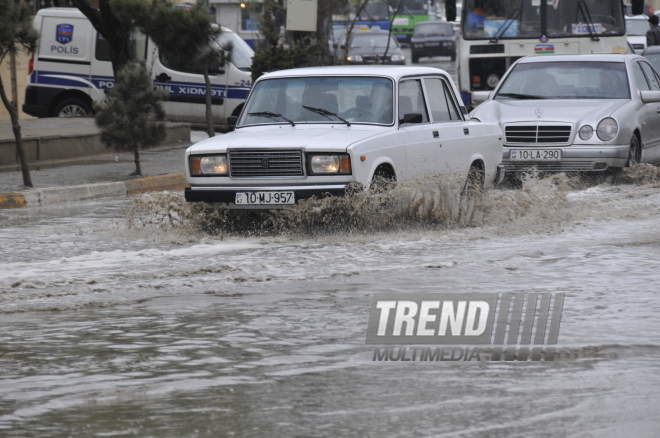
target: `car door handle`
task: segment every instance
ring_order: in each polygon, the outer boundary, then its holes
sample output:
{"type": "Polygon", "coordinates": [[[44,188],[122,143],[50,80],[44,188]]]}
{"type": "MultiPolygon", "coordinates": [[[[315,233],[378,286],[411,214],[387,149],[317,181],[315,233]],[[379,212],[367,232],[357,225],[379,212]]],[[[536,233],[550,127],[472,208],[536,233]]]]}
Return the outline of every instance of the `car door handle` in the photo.
{"type": "MultiPolygon", "coordinates": [[[[437,131],[432,131],[433,137],[434,138],[439,138],[439,132],[437,131]]],[[[660,112],[660,109],[659,110],[660,112]]]]}
{"type": "Polygon", "coordinates": [[[165,83],[171,80],[171,77],[165,73],[163,72],[158,75],[155,78],[157,81],[165,83]]]}

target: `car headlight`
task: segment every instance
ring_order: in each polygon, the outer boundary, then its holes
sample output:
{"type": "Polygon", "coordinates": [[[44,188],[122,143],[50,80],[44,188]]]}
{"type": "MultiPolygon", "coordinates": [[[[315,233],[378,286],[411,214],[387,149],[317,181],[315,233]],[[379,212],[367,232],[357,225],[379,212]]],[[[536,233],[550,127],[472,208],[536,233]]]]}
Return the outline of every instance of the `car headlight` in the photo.
{"type": "Polygon", "coordinates": [[[618,124],[614,119],[610,118],[605,118],[598,124],[597,129],[597,135],[600,140],[605,141],[609,141],[615,138],[617,134],[618,130],[618,124]]]}
{"type": "Polygon", "coordinates": [[[580,139],[584,140],[588,140],[592,137],[593,133],[593,128],[589,125],[585,125],[581,127],[579,131],[579,135],[580,139]]]}
{"type": "Polygon", "coordinates": [[[351,174],[351,164],[349,155],[345,154],[324,154],[322,155],[311,155],[309,158],[309,168],[311,174],[351,174]]]}
{"type": "Polygon", "coordinates": [[[360,55],[349,55],[351,56],[347,56],[347,61],[352,62],[362,62],[362,56],[360,55]]]}
{"type": "Polygon", "coordinates": [[[189,158],[190,170],[191,176],[220,176],[228,174],[227,158],[226,155],[203,156],[191,155],[189,158]]]}
{"type": "Polygon", "coordinates": [[[400,61],[405,60],[405,56],[404,55],[394,54],[396,55],[392,55],[391,60],[392,61],[400,61]]]}

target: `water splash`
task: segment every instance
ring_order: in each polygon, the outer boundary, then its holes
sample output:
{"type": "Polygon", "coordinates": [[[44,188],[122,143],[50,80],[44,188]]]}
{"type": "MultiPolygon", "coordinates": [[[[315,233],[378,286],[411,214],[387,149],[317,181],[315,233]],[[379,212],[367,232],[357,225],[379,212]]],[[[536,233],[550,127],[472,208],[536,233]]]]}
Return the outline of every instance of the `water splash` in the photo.
{"type": "Polygon", "coordinates": [[[466,227],[490,227],[504,234],[514,227],[517,231],[553,227],[571,217],[565,195],[571,188],[571,180],[563,174],[542,178],[529,178],[521,190],[500,189],[480,191],[465,191],[460,183],[434,178],[429,178],[411,183],[401,183],[380,193],[355,189],[349,196],[304,200],[292,207],[278,210],[259,210],[255,211],[233,210],[201,203],[188,204],[181,194],[167,192],[145,194],[134,198],[127,219],[128,228],[132,230],[160,230],[167,234],[175,233],[180,236],[223,236],[227,234],[246,236],[299,235],[310,236],[337,233],[359,234],[466,227]]]}

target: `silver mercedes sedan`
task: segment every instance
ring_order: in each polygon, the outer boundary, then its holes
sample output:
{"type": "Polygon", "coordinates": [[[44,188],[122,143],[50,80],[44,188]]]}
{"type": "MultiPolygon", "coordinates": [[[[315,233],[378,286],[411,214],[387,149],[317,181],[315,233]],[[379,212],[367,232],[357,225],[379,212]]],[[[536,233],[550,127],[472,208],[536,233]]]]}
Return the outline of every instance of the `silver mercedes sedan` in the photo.
{"type": "Polygon", "coordinates": [[[505,134],[503,164],[507,172],[523,172],[533,168],[542,171],[567,171],[600,172],[610,168],[628,167],[638,163],[660,161],[660,76],[644,57],[636,55],[538,55],[520,59],[511,66],[495,90],[470,115],[473,120],[500,124],[505,134]]]}

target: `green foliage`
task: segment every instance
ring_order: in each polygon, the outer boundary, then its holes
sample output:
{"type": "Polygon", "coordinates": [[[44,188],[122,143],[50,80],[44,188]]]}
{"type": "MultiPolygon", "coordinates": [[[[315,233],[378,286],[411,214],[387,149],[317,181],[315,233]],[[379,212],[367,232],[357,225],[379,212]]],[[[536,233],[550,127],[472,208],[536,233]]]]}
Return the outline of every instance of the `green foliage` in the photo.
{"type": "Polygon", "coordinates": [[[289,47],[286,47],[281,40],[278,27],[274,19],[273,10],[275,6],[273,0],[264,0],[264,13],[258,28],[264,39],[255,52],[252,63],[252,79],[255,80],[266,72],[275,71],[290,68],[294,68],[308,63],[321,51],[321,45],[318,41],[307,38],[296,42],[289,47]]]}
{"type": "Polygon", "coordinates": [[[0,0],[0,62],[8,53],[17,51],[21,47],[31,52],[37,51],[38,33],[32,24],[31,9],[28,3],[17,3],[13,0],[0,0]]]}
{"type": "Polygon", "coordinates": [[[165,113],[162,102],[168,98],[168,92],[155,87],[152,83],[150,75],[144,64],[140,62],[131,62],[119,74],[114,87],[107,95],[103,102],[95,105],[96,109],[95,121],[101,132],[101,140],[107,147],[122,151],[136,151],[140,148],[146,148],[161,143],[165,137],[165,127],[162,122],[165,118],[165,113]]]}

